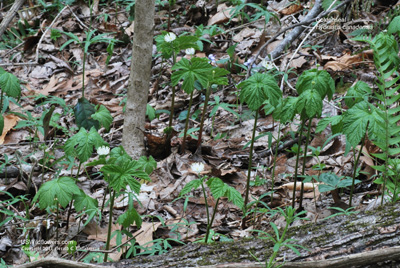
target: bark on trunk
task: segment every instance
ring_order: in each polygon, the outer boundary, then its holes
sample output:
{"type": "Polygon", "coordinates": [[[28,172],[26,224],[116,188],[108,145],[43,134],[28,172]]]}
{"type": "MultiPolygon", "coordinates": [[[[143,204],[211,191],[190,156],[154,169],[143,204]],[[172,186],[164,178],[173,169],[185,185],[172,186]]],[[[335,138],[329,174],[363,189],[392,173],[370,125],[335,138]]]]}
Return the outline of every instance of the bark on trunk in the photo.
{"type": "Polygon", "coordinates": [[[130,82],[130,87],[128,91],[124,124],[122,144],[129,155],[136,159],[145,154],[144,140],[144,136],[143,132],[145,123],[145,116],[148,94],[151,70],[154,22],[155,0],[137,0],[135,6],[135,13],[133,47],[130,82]]]}

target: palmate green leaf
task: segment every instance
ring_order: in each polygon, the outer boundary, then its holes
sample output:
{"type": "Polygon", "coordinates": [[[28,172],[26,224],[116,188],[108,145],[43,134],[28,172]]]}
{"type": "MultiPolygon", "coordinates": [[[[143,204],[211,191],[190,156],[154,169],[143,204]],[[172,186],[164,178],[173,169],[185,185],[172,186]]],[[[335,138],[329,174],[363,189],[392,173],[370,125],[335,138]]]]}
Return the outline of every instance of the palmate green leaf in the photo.
{"type": "Polygon", "coordinates": [[[193,190],[198,188],[202,183],[202,180],[200,179],[195,179],[187,183],[181,191],[179,195],[180,196],[186,195],[188,193],[193,190]]]}
{"type": "Polygon", "coordinates": [[[388,27],[388,29],[387,29],[389,34],[400,33],[400,16],[397,16],[393,18],[388,27]]]}
{"type": "Polygon", "coordinates": [[[56,197],[58,202],[62,207],[66,207],[71,200],[74,194],[79,195],[80,193],[80,189],[75,183],[74,179],[69,177],[61,177],[47,182],[42,185],[37,193],[34,198],[34,203],[39,197],[39,206],[42,210],[54,204],[56,197]]]}
{"type": "MultiPolygon", "coordinates": [[[[340,125],[343,118],[341,115],[336,115],[338,116],[327,117],[323,118],[319,121],[316,129],[316,133],[319,133],[326,129],[329,124],[330,124],[333,126],[340,125]]],[[[338,133],[336,132],[332,133],[334,134],[338,133]]]]}
{"type": "Polygon", "coordinates": [[[95,109],[96,109],[96,112],[90,116],[92,118],[97,121],[106,129],[107,133],[110,129],[113,119],[110,112],[105,106],[101,105],[97,105],[95,109]]]}
{"type": "Polygon", "coordinates": [[[164,31],[162,35],[158,35],[155,39],[157,48],[157,50],[161,52],[163,57],[166,59],[170,58],[173,54],[173,52],[178,53],[182,50],[189,48],[193,48],[196,50],[201,50],[201,47],[199,46],[199,42],[202,46],[201,42],[197,36],[180,36],[171,42],[166,42],[164,38],[167,33],[168,35],[168,32],[164,31]]]}
{"type": "Polygon", "coordinates": [[[80,193],[73,196],[75,201],[74,202],[74,206],[76,211],[79,212],[84,210],[94,209],[98,207],[98,202],[96,199],[92,198],[86,194],[85,194],[83,190],[80,189],[80,193]]]}
{"type": "Polygon", "coordinates": [[[6,71],[0,67],[0,89],[8,96],[16,98],[19,98],[21,93],[21,87],[18,78],[14,75],[6,71]]]}
{"type": "Polygon", "coordinates": [[[74,108],[75,121],[77,125],[79,128],[83,127],[88,130],[94,127],[98,130],[100,126],[98,121],[92,118],[92,115],[97,112],[96,111],[95,106],[86,99],[86,98],[83,97],[78,100],[78,102],[74,108]]]}
{"type": "Polygon", "coordinates": [[[199,38],[196,36],[190,36],[186,35],[188,36],[180,36],[175,40],[174,40],[177,45],[176,47],[177,51],[176,49],[177,54],[180,50],[183,50],[189,48],[195,48],[193,49],[198,50],[200,49],[198,45],[199,38]]]}
{"type": "Polygon", "coordinates": [[[362,81],[358,81],[357,83],[348,90],[345,99],[345,103],[350,109],[355,104],[363,100],[368,100],[369,95],[371,95],[372,91],[368,84],[362,81]]]}
{"type": "Polygon", "coordinates": [[[297,106],[297,112],[301,114],[306,114],[308,118],[320,117],[322,112],[322,100],[321,96],[317,91],[317,90],[310,89],[305,91],[298,97],[297,106]]]}
{"type": "Polygon", "coordinates": [[[161,52],[163,57],[163,58],[168,59],[172,56],[174,50],[172,44],[165,41],[164,38],[166,34],[165,32],[165,34],[156,36],[156,38],[155,38],[157,50],[161,52]]]}
{"type": "Polygon", "coordinates": [[[246,80],[242,82],[238,85],[238,88],[241,89],[240,94],[240,100],[247,103],[248,107],[253,111],[258,110],[264,102],[264,101],[268,100],[271,105],[276,106],[278,105],[280,100],[282,97],[282,93],[278,85],[273,77],[266,74],[256,73],[250,77],[246,80]]]}
{"type": "Polygon", "coordinates": [[[109,182],[111,187],[118,192],[123,189],[128,185],[135,193],[139,194],[141,185],[134,177],[150,181],[148,174],[141,170],[142,166],[135,161],[128,161],[117,164],[119,165],[113,164],[108,164],[104,166],[100,169],[104,174],[109,176],[110,180],[109,182]]]}
{"type": "Polygon", "coordinates": [[[210,189],[213,196],[215,198],[227,197],[230,202],[237,206],[242,210],[244,206],[244,202],[242,197],[240,193],[234,188],[230,186],[229,186],[220,179],[215,177],[211,177],[206,183],[210,189]]]}
{"type": "Polygon", "coordinates": [[[228,186],[226,190],[226,196],[230,202],[231,202],[238,207],[243,210],[244,206],[244,201],[241,194],[234,188],[229,186],[228,186]]]}
{"type": "MultiPolygon", "coordinates": [[[[110,153],[110,157],[113,159],[112,164],[116,164],[118,165],[123,163],[132,161],[132,158],[128,155],[122,145],[117,147],[113,148],[110,153]]],[[[109,163],[111,163],[110,161],[109,163]]]]}
{"type": "Polygon", "coordinates": [[[73,136],[69,139],[67,141],[64,146],[64,150],[67,155],[77,157],[82,163],[88,160],[92,154],[94,149],[99,147],[103,145],[108,145],[102,138],[98,133],[96,129],[92,127],[90,131],[88,132],[83,128],[80,129],[78,133],[73,136]]]}
{"type": "Polygon", "coordinates": [[[127,228],[134,223],[136,224],[137,228],[140,228],[142,223],[142,220],[140,216],[134,207],[131,208],[126,211],[126,212],[119,216],[117,222],[123,226],[125,228],[127,228]]]}
{"type": "Polygon", "coordinates": [[[217,199],[217,198],[226,197],[225,192],[226,194],[226,189],[227,185],[220,179],[216,177],[211,177],[206,183],[210,189],[211,193],[212,193],[213,197],[217,199]]]}
{"type": "Polygon", "coordinates": [[[145,156],[143,156],[138,159],[138,163],[142,166],[144,171],[148,174],[150,175],[157,166],[157,163],[152,156],[149,156],[148,158],[145,156]]]}
{"type": "Polygon", "coordinates": [[[190,94],[194,89],[196,79],[203,87],[206,87],[209,81],[209,75],[213,68],[208,62],[208,58],[193,58],[189,61],[187,58],[182,58],[179,62],[175,64],[172,68],[174,72],[171,77],[172,85],[174,86],[178,84],[180,80],[183,80],[182,88],[186,93],[190,94]]]}
{"type": "Polygon", "coordinates": [[[367,125],[370,124],[370,129],[375,129],[379,131],[378,129],[376,112],[374,107],[368,103],[363,101],[354,105],[354,106],[345,113],[343,120],[343,132],[346,136],[346,137],[350,144],[354,147],[358,145],[361,140],[364,136],[367,130],[367,125]]]}
{"type": "Polygon", "coordinates": [[[296,88],[300,96],[304,92],[311,89],[315,89],[319,94],[321,99],[324,99],[327,95],[329,100],[331,100],[335,91],[335,84],[333,80],[328,72],[324,70],[311,69],[304,72],[302,74],[298,79],[296,84],[296,88]]]}
{"type": "Polygon", "coordinates": [[[279,120],[283,124],[290,122],[291,122],[296,114],[296,110],[298,98],[289,96],[288,97],[280,101],[279,105],[276,108],[273,114],[273,116],[275,120],[279,120]]]}
{"type": "Polygon", "coordinates": [[[215,84],[216,85],[226,85],[228,84],[228,80],[226,76],[226,75],[230,73],[229,71],[223,68],[215,67],[214,67],[210,73],[210,75],[208,79],[209,81],[209,85],[215,84]]]}

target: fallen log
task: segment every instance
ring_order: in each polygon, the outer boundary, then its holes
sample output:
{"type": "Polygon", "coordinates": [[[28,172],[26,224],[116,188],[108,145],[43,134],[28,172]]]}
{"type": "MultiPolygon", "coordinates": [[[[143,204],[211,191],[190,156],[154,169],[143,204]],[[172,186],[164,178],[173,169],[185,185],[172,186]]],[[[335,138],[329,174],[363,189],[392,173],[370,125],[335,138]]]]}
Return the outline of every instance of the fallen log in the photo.
{"type": "MultiPolygon", "coordinates": [[[[298,241],[296,243],[309,250],[300,249],[301,257],[288,249],[284,249],[278,256],[277,260],[286,263],[281,267],[290,268],[344,267],[351,268],[400,267],[400,204],[390,204],[374,210],[348,216],[342,216],[290,228],[286,236],[298,241]]],[[[209,245],[194,243],[176,248],[165,254],[157,256],[142,256],[127,260],[123,260],[117,263],[103,264],[110,267],[121,268],[129,267],[138,268],[196,267],[201,268],[231,268],[235,267],[246,268],[256,268],[265,267],[264,263],[256,263],[254,257],[263,262],[272,254],[273,245],[270,241],[252,238],[248,238],[237,241],[229,242],[219,242],[209,245]]],[[[16,266],[20,268],[33,268],[35,263],[31,262],[29,266],[16,266]]],[[[79,263],[73,266],[69,262],[67,267],[82,267],[79,263]]],[[[46,266],[42,259],[41,267],[46,266]]],[[[56,267],[63,267],[61,264],[56,267]]]]}

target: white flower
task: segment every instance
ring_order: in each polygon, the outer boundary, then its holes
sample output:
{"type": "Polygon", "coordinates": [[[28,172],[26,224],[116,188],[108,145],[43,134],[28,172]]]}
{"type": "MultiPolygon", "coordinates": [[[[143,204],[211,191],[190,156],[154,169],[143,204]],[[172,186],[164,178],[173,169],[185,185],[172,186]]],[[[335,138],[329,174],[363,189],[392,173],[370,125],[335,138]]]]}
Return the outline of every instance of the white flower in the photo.
{"type": "Polygon", "coordinates": [[[194,55],[195,53],[195,49],[193,48],[189,48],[185,50],[185,53],[188,55],[194,55]]]}
{"type": "Polygon", "coordinates": [[[101,146],[97,148],[97,151],[98,155],[108,155],[110,151],[110,148],[107,146],[101,146]]]}
{"type": "Polygon", "coordinates": [[[192,171],[198,174],[200,174],[204,169],[204,164],[199,162],[197,163],[193,163],[191,166],[192,171]]]}
{"type": "Polygon", "coordinates": [[[164,36],[164,40],[167,42],[171,42],[175,40],[176,39],[176,35],[175,34],[171,32],[172,33],[169,33],[164,36]]]}
{"type": "Polygon", "coordinates": [[[268,70],[270,70],[274,68],[275,68],[272,62],[266,59],[263,59],[261,62],[261,66],[268,70]]]}

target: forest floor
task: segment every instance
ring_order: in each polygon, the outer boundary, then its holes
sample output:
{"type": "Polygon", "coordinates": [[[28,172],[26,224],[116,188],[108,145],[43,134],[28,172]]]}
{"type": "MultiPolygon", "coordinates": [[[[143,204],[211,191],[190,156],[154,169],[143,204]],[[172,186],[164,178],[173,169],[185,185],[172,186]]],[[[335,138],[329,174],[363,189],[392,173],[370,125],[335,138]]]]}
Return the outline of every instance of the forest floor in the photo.
{"type": "MultiPolygon", "coordinates": [[[[185,55],[185,49],[179,52],[176,59],[196,57],[209,59],[211,64],[228,70],[227,84],[212,88],[205,121],[200,152],[196,150],[200,120],[205,98],[205,90],[194,90],[192,105],[189,112],[190,95],[180,89],[176,93],[172,125],[176,134],[167,145],[164,130],[168,125],[171,106],[171,91],[172,59],[164,59],[154,42],[152,72],[145,126],[147,152],[157,161],[157,167],[150,175],[151,181],[143,183],[137,196],[141,203],[134,206],[144,221],[140,228],[133,226],[127,229],[136,237],[130,255],[161,254],[181,244],[203,240],[207,227],[207,203],[213,213],[214,204],[218,203],[212,227],[211,240],[228,241],[257,235],[253,230],[270,231],[272,222],[279,227],[286,227],[283,215],[270,212],[293,205],[293,179],[296,167],[296,146],[299,141],[300,116],[283,125],[262,108],[257,123],[251,169],[250,200],[256,204],[243,226],[243,211],[227,199],[216,200],[209,194],[206,201],[201,190],[192,191],[189,197],[179,195],[184,186],[199,176],[193,169],[193,163],[203,162],[205,166],[202,176],[217,177],[245,196],[249,164],[250,144],[256,113],[240,102],[238,84],[246,79],[250,64],[253,73],[267,71],[276,78],[284,97],[298,95],[295,88],[298,77],[306,71],[315,68],[327,70],[336,85],[333,99],[323,101],[322,118],[340,115],[349,108],[343,96],[358,81],[363,81],[376,91],[377,74],[373,54],[366,43],[354,41],[354,30],[366,30],[374,36],[386,29],[391,19],[400,14],[399,4],[378,3],[366,11],[360,6],[356,15],[349,7],[323,19],[320,27],[310,27],[271,63],[264,60],[292,30],[282,33],[264,48],[264,44],[279,31],[304,20],[314,1],[269,1],[267,6],[256,2],[246,6],[240,1],[176,1],[169,11],[168,1],[156,1],[155,37],[165,34],[170,20],[170,31],[178,35],[193,35],[201,38],[204,46],[193,55],[185,55]],[[181,153],[183,131],[188,111],[190,115],[186,152],[181,153]],[[274,14],[268,20],[265,14],[274,14]]],[[[82,250],[73,259],[91,261],[98,259],[107,238],[110,195],[107,191],[107,184],[98,167],[86,166],[65,155],[64,143],[78,131],[73,111],[81,95],[84,82],[85,98],[94,104],[101,104],[109,110],[113,118],[111,130],[99,129],[100,136],[113,148],[121,145],[125,104],[131,65],[133,25],[129,8],[133,1],[119,1],[94,1],[92,10],[86,1],[72,1],[70,6],[64,7],[61,2],[24,6],[20,10],[32,10],[26,24],[20,22],[22,14],[10,23],[0,43],[0,67],[18,77],[22,85],[21,99],[2,97],[4,128],[0,140],[0,258],[8,265],[22,264],[34,259],[48,256],[72,259],[71,254],[58,247],[74,239],[82,250]],[[68,207],[39,209],[33,198],[43,183],[64,176],[76,178],[76,184],[102,208],[102,215],[86,223],[88,216],[68,207]],[[73,33],[81,42],[87,38],[90,29],[119,41],[111,49],[106,42],[93,43],[88,48],[83,82],[84,47],[74,42],[62,47],[71,37],[48,30],[41,41],[42,34],[49,26],[62,32],[73,33]],[[27,240],[37,242],[28,249],[22,250],[27,240]],[[39,64],[26,64],[35,61],[37,50],[39,54],[39,64]]],[[[357,179],[352,198],[353,209],[349,209],[350,187],[323,192],[313,180],[304,184],[303,206],[307,220],[295,221],[293,225],[318,221],[339,212],[346,214],[372,210],[381,204],[381,187],[373,181],[377,178],[376,159],[371,155],[381,151],[368,137],[364,137],[362,152],[357,163],[357,179]]],[[[305,176],[317,178],[321,173],[330,173],[351,180],[360,145],[347,152],[345,135],[332,136],[331,126],[315,132],[320,119],[311,120],[311,135],[305,167],[305,176]]],[[[113,231],[122,229],[116,220],[129,206],[126,195],[120,195],[114,202],[113,231]]],[[[126,251],[114,252],[109,256],[115,261],[126,258],[126,251]]],[[[111,248],[127,241],[126,237],[112,238],[111,248]]],[[[94,152],[86,163],[99,158],[94,152]]],[[[297,207],[300,191],[295,190],[297,207]]],[[[3,7],[0,11],[4,15],[8,9],[3,7]]]]}

